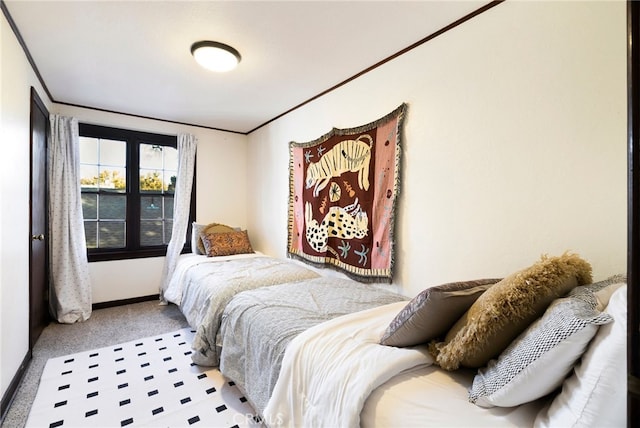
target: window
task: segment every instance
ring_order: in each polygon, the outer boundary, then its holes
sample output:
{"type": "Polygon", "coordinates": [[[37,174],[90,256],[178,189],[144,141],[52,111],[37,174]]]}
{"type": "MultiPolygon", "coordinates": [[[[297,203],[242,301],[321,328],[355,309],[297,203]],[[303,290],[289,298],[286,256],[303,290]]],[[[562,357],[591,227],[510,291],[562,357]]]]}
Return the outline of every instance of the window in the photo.
{"type": "MultiPolygon", "coordinates": [[[[80,181],[86,242],[90,261],[159,256],[164,256],[171,237],[173,221],[173,201],[177,175],[178,159],[176,137],[86,124],[80,124],[80,181]]],[[[194,219],[195,207],[195,183],[191,198],[190,224],[194,219]]],[[[189,236],[184,251],[190,250],[189,236]]]]}

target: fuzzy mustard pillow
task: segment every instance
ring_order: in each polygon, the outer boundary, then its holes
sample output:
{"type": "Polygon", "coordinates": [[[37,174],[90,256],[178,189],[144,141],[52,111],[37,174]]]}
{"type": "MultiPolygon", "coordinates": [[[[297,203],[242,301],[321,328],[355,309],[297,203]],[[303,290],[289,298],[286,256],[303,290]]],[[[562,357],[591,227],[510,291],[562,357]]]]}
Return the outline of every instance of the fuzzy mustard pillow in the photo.
{"type": "Polygon", "coordinates": [[[590,264],[575,254],[566,253],[557,257],[542,256],[540,260],[528,268],[510,275],[487,290],[454,325],[446,335],[444,342],[431,342],[430,349],[438,365],[447,370],[455,370],[461,366],[475,368],[484,366],[491,359],[496,357],[521,333],[534,321],[540,317],[554,299],[564,296],[575,286],[592,283],[592,270],[590,264]]]}
{"type": "Polygon", "coordinates": [[[254,252],[251,246],[246,229],[245,231],[236,231],[224,233],[209,233],[204,236],[202,240],[204,244],[207,256],[210,257],[252,253],[254,252]]]}

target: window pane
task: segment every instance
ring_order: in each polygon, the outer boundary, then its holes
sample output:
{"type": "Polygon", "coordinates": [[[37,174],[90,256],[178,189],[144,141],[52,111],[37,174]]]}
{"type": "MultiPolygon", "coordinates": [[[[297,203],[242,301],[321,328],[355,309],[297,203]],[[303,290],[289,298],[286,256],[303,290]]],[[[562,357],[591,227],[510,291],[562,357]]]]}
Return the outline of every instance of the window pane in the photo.
{"type": "Polygon", "coordinates": [[[125,236],[125,222],[108,222],[104,221],[100,222],[98,238],[99,238],[99,248],[124,248],[126,243],[125,236]]]}
{"type": "Polygon", "coordinates": [[[80,137],[80,184],[83,189],[105,189],[121,191],[125,191],[126,187],[126,141],[109,140],[84,137],[80,137]]]}
{"type": "Polygon", "coordinates": [[[149,169],[163,169],[163,155],[164,147],[159,145],[144,144],[140,144],[140,168],[149,169]]]}
{"type": "Polygon", "coordinates": [[[176,148],[166,146],[147,144],[140,144],[140,190],[146,192],[150,191],[175,192],[175,179],[178,166],[178,153],[176,148]]]}
{"type": "Polygon", "coordinates": [[[107,165],[121,167],[126,167],[126,141],[120,141],[101,139],[99,145],[99,163],[102,165],[107,165]]]}
{"type": "Polygon", "coordinates": [[[80,164],[80,184],[83,189],[89,189],[96,190],[98,187],[98,178],[99,174],[97,165],[88,165],[80,164]]]}
{"type": "Polygon", "coordinates": [[[162,206],[162,196],[142,196],[141,199],[141,219],[162,219],[163,215],[162,206]]]}
{"type": "Polygon", "coordinates": [[[82,201],[82,207],[83,217],[85,220],[92,219],[97,219],[97,194],[86,193],[82,193],[81,197],[82,201]]]}
{"type": "Polygon", "coordinates": [[[164,211],[165,219],[173,219],[174,196],[164,196],[164,211]]]}
{"type": "Polygon", "coordinates": [[[165,147],[163,151],[164,155],[164,169],[177,171],[178,167],[178,150],[173,147],[165,147]]]}
{"type": "Polygon", "coordinates": [[[107,195],[101,194],[98,199],[99,203],[99,219],[103,220],[107,219],[112,220],[126,220],[126,195],[107,195]]]}
{"type": "Polygon", "coordinates": [[[156,221],[142,220],[140,230],[140,242],[142,246],[148,246],[161,245],[164,243],[163,234],[163,222],[160,220],[156,221]]]}
{"type": "Polygon", "coordinates": [[[104,166],[100,166],[99,173],[99,177],[98,184],[100,189],[107,190],[114,190],[120,192],[126,192],[126,168],[104,166]]]}
{"type": "Polygon", "coordinates": [[[84,227],[85,231],[86,243],[87,248],[97,248],[97,222],[93,221],[84,221],[84,227]]]}
{"type": "Polygon", "coordinates": [[[172,231],[173,221],[168,220],[170,221],[165,221],[164,225],[165,229],[165,244],[168,244],[170,240],[172,235],[172,231]]]}
{"type": "Polygon", "coordinates": [[[79,140],[80,163],[85,164],[98,164],[98,138],[80,137],[79,140]]]}
{"type": "Polygon", "coordinates": [[[165,188],[161,171],[153,170],[144,170],[140,169],[140,191],[146,192],[147,191],[158,192],[162,192],[165,188]]]}
{"type": "Polygon", "coordinates": [[[175,191],[175,187],[177,180],[177,172],[175,171],[165,171],[164,174],[165,191],[169,192],[170,193],[174,193],[175,191]]]}

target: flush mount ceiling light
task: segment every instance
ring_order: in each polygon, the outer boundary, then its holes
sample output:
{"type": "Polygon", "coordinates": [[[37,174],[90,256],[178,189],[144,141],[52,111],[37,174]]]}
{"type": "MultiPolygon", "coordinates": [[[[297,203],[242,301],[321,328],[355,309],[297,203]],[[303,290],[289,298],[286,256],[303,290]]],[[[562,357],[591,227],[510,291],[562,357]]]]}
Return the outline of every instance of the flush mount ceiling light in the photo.
{"type": "Polygon", "coordinates": [[[216,72],[224,72],[232,70],[237,66],[241,59],[240,53],[232,47],[222,43],[211,41],[201,41],[194,43],[191,47],[191,52],[197,62],[203,67],[216,72]]]}

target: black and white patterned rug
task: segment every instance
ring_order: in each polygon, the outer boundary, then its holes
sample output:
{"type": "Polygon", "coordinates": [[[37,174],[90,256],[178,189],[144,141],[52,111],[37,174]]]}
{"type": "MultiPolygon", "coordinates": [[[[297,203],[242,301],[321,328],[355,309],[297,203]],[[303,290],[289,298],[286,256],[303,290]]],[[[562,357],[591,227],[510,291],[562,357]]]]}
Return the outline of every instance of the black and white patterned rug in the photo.
{"type": "Polygon", "coordinates": [[[191,362],[191,343],[194,333],[192,329],[183,329],[175,332],[141,339],[117,345],[48,360],[42,374],[39,387],[26,424],[27,427],[113,427],[136,426],[169,427],[257,427],[262,425],[254,416],[255,412],[241,392],[234,383],[225,379],[217,369],[197,366],[191,362]]]}

